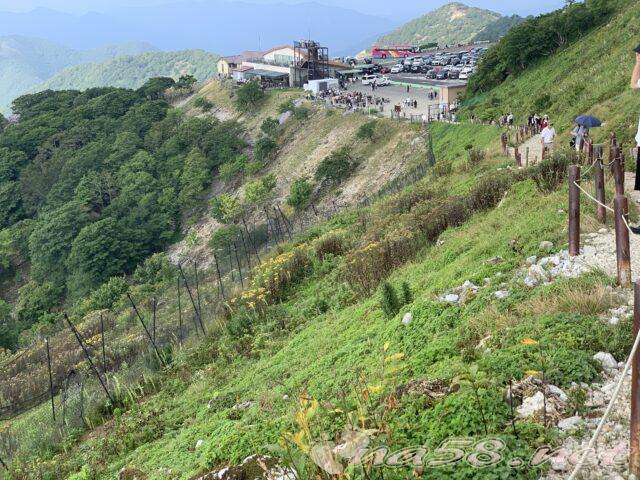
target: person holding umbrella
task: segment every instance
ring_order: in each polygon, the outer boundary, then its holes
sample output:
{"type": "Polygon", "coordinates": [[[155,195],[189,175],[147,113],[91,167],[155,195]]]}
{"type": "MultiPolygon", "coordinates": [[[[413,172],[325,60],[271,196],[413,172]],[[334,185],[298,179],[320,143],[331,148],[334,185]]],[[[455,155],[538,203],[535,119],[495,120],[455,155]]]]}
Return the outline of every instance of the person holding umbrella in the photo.
{"type": "Polygon", "coordinates": [[[589,128],[598,127],[602,125],[602,122],[596,117],[592,115],[583,115],[578,117],[574,120],[577,125],[572,132],[574,139],[576,151],[580,152],[582,148],[585,138],[587,138],[589,133],[589,128]]]}

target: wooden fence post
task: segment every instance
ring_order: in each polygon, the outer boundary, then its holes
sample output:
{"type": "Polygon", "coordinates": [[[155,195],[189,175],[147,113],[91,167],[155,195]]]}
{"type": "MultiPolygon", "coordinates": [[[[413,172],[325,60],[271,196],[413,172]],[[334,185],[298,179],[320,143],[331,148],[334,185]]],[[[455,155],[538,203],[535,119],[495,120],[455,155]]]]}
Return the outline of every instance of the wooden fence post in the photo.
{"type": "MultiPolygon", "coordinates": [[[[637,479],[640,475],[640,349],[638,349],[635,354],[632,361],[631,392],[630,440],[630,449],[629,470],[637,479]]],[[[640,279],[634,283],[634,301],[633,324],[633,335],[634,343],[640,331],[640,279]]]]}
{"type": "Polygon", "coordinates": [[[213,254],[216,268],[218,284],[221,296],[223,300],[226,300],[225,297],[223,285],[220,271],[219,266],[219,264],[217,256],[214,251],[214,253],[213,254]]]}
{"type": "Polygon", "coordinates": [[[596,198],[599,203],[596,205],[597,219],[600,223],[605,224],[606,222],[606,208],[603,206],[606,205],[605,177],[604,172],[604,167],[602,158],[598,158],[594,167],[594,178],[596,194],[596,198]]]}
{"type": "Polygon", "coordinates": [[[629,233],[623,216],[626,217],[628,208],[626,195],[616,195],[614,199],[615,232],[616,236],[616,246],[617,268],[618,279],[620,286],[627,287],[631,285],[630,247],[629,242],[629,233]]]}
{"type": "Polygon", "coordinates": [[[106,347],[105,343],[104,326],[104,321],[103,314],[101,311],[100,315],[101,335],[102,351],[102,355],[103,373],[107,374],[106,373],[107,368],[106,363],[106,347]]]}
{"type": "Polygon", "coordinates": [[[613,149],[614,153],[614,156],[612,165],[614,177],[615,187],[615,195],[624,195],[624,173],[621,155],[620,154],[621,152],[618,146],[613,149]]]}
{"type": "Polygon", "coordinates": [[[568,230],[569,236],[569,256],[575,256],[579,255],[580,243],[580,191],[578,187],[580,180],[580,166],[576,165],[570,165],[568,170],[569,186],[569,226],[568,230]]]}
{"type": "Polygon", "coordinates": [[[180,276],[177,276],[177,291],[178,309],[179,331],[179,340],[180,344],[182,344],[183,336],[183,323],[182,318],[181,297],[181,293],[180,276]]]}
{"type": "Polygon", "coordinates": [[[47,358],[48,368],[49,382],[50,396],[52,412],[52,417],[54,422],[56,422],[56,418],[54,396],[54,389],[52,372],[50,350],[49,343],[49,339],[45,337],[45,343],[47,358]]]}

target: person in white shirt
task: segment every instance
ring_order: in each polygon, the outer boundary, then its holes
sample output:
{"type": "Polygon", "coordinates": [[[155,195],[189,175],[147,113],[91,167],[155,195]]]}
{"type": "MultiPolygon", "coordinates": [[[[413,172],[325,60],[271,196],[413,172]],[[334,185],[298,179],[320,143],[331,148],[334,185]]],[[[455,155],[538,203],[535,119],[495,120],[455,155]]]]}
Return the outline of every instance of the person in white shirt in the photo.
{"type": "Polygon", "coordinates": [[[550,122],[549,125],[544,128],[541,133],[541,139],[543,146],[543,156],[547,152],[551,150],[554,140],[557,135],[553,122],[550,122]]]}

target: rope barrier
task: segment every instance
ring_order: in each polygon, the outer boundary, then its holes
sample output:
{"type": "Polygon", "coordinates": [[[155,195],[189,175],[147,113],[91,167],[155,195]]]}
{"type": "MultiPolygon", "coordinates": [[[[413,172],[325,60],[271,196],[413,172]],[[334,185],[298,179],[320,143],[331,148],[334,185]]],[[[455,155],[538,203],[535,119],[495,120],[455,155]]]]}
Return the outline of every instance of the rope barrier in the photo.
{"type": "Polygon", "coordinates": [[[599,201],[585,190],[576,182],[574,180],[574,184],[588,197],[601,206],[608,210],[612,212],[614,212],[613,208],[610,207],[604,204],[599,201]]]}
{"type": "Polygon", "coordinates": [[[634,232],[628,223],[626,218],[625,215],[621,215],[623,221],[625,225],[629,231],[630,234],[635,234],[634,232]]]}
{"type": "Polygon", "coordinates": [[[568,480],[572,480],[576,479],[578,474],[582,468],[587,457],[590,454],[600,435],[605,423],[609,416],[621,390],[625,378],[640,344],[640,334],[636,336],[631,352],[620,377],[607,408],[585,450],[579,461],[570,476],[568,480]]]}
{"type": "Polygon", "coordinates": [[[598,162],[594,162],[581,174],[581,178],[587,174],[598,162]]]}

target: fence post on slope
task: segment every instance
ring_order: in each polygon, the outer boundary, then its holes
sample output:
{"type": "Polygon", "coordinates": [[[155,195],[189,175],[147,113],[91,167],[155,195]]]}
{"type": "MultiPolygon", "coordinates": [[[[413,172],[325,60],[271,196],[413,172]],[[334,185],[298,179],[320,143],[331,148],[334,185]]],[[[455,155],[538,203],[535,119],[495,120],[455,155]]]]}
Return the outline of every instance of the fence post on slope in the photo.
{"type": "Polygon", "coordinates": [[[162,364],[163,366],[167,366],[164,360],[160,354],[156,344],[142,317],[139,312],[136,305],[131,296],[127,291],[127,296],[135,312],[137,317],[143,328],[154,350],[158,359],[162,364]]]}
{"type": "Polygon", "coordinates": [[[614,156],[612,165],[614,177],[615,187],[615,195],[624,195],[624,170],[622,156],[620,147],[617,146],[613,148],[614,156]]]}
{"type": "Polygon", "coordinates": [[[616,236],[616,246],[617,268],[618,281],[621,286],[626,287],[631,285],[630,247],[629,242],[629,231],[626,225],[625,218],[628,210],[627,199],[625,195],[616,195],[614,199],[615,232],[616,236]]]}
{"type": "MultiPolygon", "coordinates": [[[[85,346],[79,333],[76,328],[71,321],[66,313],[64,313],[64,317],[82,349],[89,363],[91,369],[94,373],[100,382],[101,386],[112,405],[115,405],[115,402],[95,365],[88,351],[85,346]]],[[[128,293],[127,294],[132,302],[128,293]]]]}
{"type": "Polygon", "coordinates": [[[240,259],[238,253],[236,242],[234,240],[233,244],[233,248],[235,256],[238,269],[239,277],[242,289],[243,287],[244,289],[244,284],[242,271],[240,259]]]}
{"type": "Polygon", "coordinates": [[[580,181],[580,166],[576,165],[570,165],[568,170],[569,184],[569,209],[568,213],[569,217],[569,226],[568,230],[569,236],[569,256],[575,256],[579,255],[580,243],[580,191],[578,186],[580,181]]]}
{"type": "Polygon", "coordinates": [[[525,166],[528,167],[529,165],[529,160],[530,148],[528,147],[526,147],[525,154],[525,166]]]}
{"type": "Polygon", "coordinates": [[[218,284],[220,293],[223,300],[227,300],[225,298],[224,292],[223,285],[220,272],[218,259],[216,254],[214,251],[213,255],[216,268],[218,284]]]}
{"type": "MultiPolygon", "coordinates": [[[[629,470],[637,479],[640,475],[640,348],[636,352],[632,361],[631,384],[631,405],[630,428],[630,447],[629,470]]],[[[640,280],[636,280],[634,284],[634,300],[633,323],[633,336],[634,342],[640,332],[640,280]]]]}
{"type": "Polygon", "coordinates": [[[198,316],[200,325],[204,334],[205,332],[202,317],[201,298],[199,286],[199,277],[197,261],[194,260],[195,285],[196,287],[196,294],[198,310],[198,316]]]}
{"type": "Polygon", "coordinates": [[[194,310],[195,318],[194,316],[194,321],[196,329],[196,333],[198,330],[199,325],[205,335],[206,333],[204,326],[200,318],[200,312],[196,304],[196,303],[181,265],[178,265],[179,270],[184,281],[185,285],[187,291],[194,310]]]}
{"type": "Polygon", "coordinates": [[[157,301],[155,297],[153,297],[152,302],[152,331],[153,341],[155,344],[156,340],[156,323],[157,305],[157,301]]]}
{"type": "MultiPolygon", "coordinates": [[[[256,257],[259,265],[261,262],[255,243],[251,236],[246,223],[244,216],[242,218],[243,226],[248,238],[248,240],[252,248],[253,252],[256,257]]],[[[243,237],[243,242],[244,240],[244,235],[243,237]]],[[[255,228],[254,231],[255,233],[255,228]]]]}
{"type": "Polygon", "coordinates": [[[517,145],[514,149],[514,156],[516,164],[516,166],[520,166],[519,151],[519,149],[517,145]]]}
{"type": "Polygon", "coordinates": [[[103,312],[101,312],[100,315],[101,336],[102,350],[102,359],[103,373],[107,374],[106,373],[107,366],[106,365],[106,348],[105,344],[104,325],[104,319],[103,312]]]}
{"type": "Polygon", "coordinates": [[[183,336],[183,323],[182,318],[181,297],[181,293],[180,276],[177,276],[177,291],[178,309],[179,331],[179,343],[182,344],[183,336]]]}
{"type": "Polygon", "coordinates": [[[243,249],[246,262],[247,262],[247,268],[249,272],[249,276],[250,274],[251,268],[252,264],[251,266],[250,256],[242,229],[240,229],[240,237],[242,244],[243,249]]]}
{"type": "Polygon", "coordinates": [[[603,161],[600,155],[596,160],[596,164],[594,168],[594,176],[596,199],[599,202],[596,207],[597,215],[597,219],[601,224],[606,224],[606,209],[604,205],[606,204],[605,178],[603,161]]]}
{"type": "Polygon", "coordinates": [[[235,282],[235,275],[233,261],[231,251],[231,245],[229,242],[227,245],[227,250],[229,261],[229,265],[231,276],[232,283],[233,282],[235,282]]]}
{"type": "Polygon", "coordinates": [[[56,418],[54,396],[54,390],[53,381],[50,352],[49,341],[48,337],[45,338],[45,343],[47,358],[48,367],[49,383],[50,396],[52,412],[52,417],[55,424],[56,418]]]}

